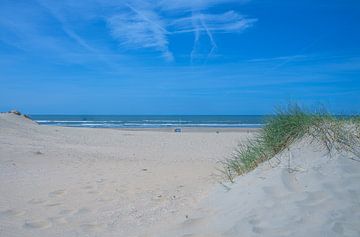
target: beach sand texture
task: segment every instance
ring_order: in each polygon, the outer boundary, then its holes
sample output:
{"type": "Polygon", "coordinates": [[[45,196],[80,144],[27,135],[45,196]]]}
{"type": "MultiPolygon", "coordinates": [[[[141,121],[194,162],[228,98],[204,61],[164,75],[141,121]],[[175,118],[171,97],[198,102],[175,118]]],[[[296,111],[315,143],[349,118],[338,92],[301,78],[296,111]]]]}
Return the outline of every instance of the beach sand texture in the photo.
{"type": "Polygon", "coordinates": [[[262,164],[255,170],[236,179],[234,184],[229,186],[227,190],[219,186],[205,198],[199,206],[186,221],[180,221],[176,226],[160,235],[153,236],[227,236],[231,237],[242,236],[269,236],[273,237],[284,236],[298,237],[309,236],[360,236],[360,159],[351,155],[327,154],[320,150],[318,144],[309,144],[309,141],[304,140],[291,146],[289,150],[262,164]]]}
{"type": "Polygon", "coordinates": [[[165,223],[169,223],[174,216],[185,216],[207,193],[217,181],[216,173],[217,161],[225,158],[241,140],[248,136],[248,132],[202,132],[180,133],[157,131],[127,131],[108,129],[74,128],[40,126],[27,118],[4,112],[0,117],[0,236],[146,236],[151,227],[165,223]]]}
{"type": "Polygon", "coordinates": [[[229,190],[216,182],[220,179],[215,174],[218,161],[228,157],[239,142],[243,142],[251,135],[247,132],[188,132],[179,133],[156,131],[127,131],[108,129],[68,128],[40,126],[28,119],[12,114],[0,114],[0,236],[164,236],[168,237],[189,236],[360,236],[360,161],[349,155],[338,155],[328,156],[315,144],[309,144],[304,141],[293,145],[289,150],[270,160],[248,174],[237,178],[236,183],[229,186],[229,190]]]}

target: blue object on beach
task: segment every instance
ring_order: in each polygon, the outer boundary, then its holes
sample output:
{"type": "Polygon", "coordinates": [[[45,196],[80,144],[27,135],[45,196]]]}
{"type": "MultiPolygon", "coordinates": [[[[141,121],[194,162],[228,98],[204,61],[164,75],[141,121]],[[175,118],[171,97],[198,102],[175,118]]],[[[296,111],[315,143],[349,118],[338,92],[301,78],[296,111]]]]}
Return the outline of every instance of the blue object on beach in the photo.
{"type": "Polygon", "coordinates": [[[181,132],[181,128],[175,128],[174,131],[177,132],[181,132]]]}

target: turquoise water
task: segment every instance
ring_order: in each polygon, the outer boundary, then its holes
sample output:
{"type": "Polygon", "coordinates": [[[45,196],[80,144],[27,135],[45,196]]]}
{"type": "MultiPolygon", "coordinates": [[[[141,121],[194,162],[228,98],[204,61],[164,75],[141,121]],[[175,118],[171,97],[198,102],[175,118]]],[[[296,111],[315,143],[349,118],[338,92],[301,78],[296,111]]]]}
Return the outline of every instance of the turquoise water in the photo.
{"type": "Polygon", "coordinates": [[[257,128],[263,125],[268,116],[254,115],[223,115],[225,116],[213,115],[210,116],[206,115],[195,116],[191,115],[180,116],[172,115],[165,116],[143,115],[139,116],[123,115],[31,115],[30,117],[42,125],[66,126],[69,127],[88,127],[111,128],[148,128],[181,127],[207,127],[240,128],[257,128]]]}

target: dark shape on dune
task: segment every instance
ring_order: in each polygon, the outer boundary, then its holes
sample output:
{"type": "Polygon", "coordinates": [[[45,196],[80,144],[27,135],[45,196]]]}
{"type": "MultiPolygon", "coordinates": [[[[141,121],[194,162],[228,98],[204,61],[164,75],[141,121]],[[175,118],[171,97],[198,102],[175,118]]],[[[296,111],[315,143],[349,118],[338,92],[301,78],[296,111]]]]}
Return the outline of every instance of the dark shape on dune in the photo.
{"type": "Polygon", "coordinates": [[[176,128],[175,127],[174,132],[181,132],[181,128],[176,128]]]}
{"type": "Polygon", "coordinates": [[[20,111],[15,110],[11,110],[8,112],[19,116],[23,115],[19,112],[20,111]]]}
{"type": "Polygon", "coordinates": [[[28,119],[32,120],[30,117],[25,114],[23,114],[20,112],[14,109],[7,112],[10,113],[20,116],[22,116],[28,119]]]}

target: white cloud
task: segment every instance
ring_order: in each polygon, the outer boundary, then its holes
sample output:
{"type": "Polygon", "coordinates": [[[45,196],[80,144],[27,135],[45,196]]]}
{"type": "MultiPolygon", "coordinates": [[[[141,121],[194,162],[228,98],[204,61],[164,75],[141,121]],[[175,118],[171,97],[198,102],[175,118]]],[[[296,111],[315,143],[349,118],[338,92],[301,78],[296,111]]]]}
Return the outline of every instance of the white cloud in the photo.
{"type": "Polygon", "coordinates": [[[129,10],[126,13],[125,11],[116,14],[108,19],[108,23],[110,27],[112,36],[120,41],[123,47],[136,48],[152,48],[157,50],[161,52],[165,59],[169,60],[173,59],[172,53],[169,51],[168,47],[167,30],[166,32],[164,21],[154,12],[150,10],[137,9],[132,6],[128,5],[129,10]]]}
{"type": "Polygon", "coordinates": [[[208,9],[217,5],[225,4],[227,3],[231,3],[242,4],[247,2],[250,0],[158,0],[157,2],[157,6],[164,10],[171,11],[200,11],[208,9]]]}
{"type": "Polygon", "coordinates": [[[229,33],[238,32],[252,26],[257,20],[253,18],[247,18],[233,11],[229,11],[221,14],[208,14],[196,13],[189,17],[180,18],[173,21],[171,26],[174,30],[174,33],[185,33],[199,31],[208,31],[216,33],[229,33]]]}
{"type": "Polygon", "coordinates": [[[209,49],[206,55],[206,60],[211,56],[217,47],[214,34],[240,32],[256,23],[256,18],[248,18],[232,10],[216,14],[206,13],[208,9],[214,6],[229,2],[235,2],[232,0],[222,0],[218,1],[210,0],[182,0],[168,0],[166,1],[160,0],[151,5],[143,1],[133,1],[132,5],[124,4],[120,12],[115,13],[107,19],[113,37],[117,39],[122,47],[126,47],[134,49],[145,48],[151,48],[160,51],[165,58],[170,61],[174,58],[169,48],[169,34],[175,34],[194,33],[194,45],[190,55],[191,62],[195,56],[200,54],[197,50],[202,42],[202,34],[206,35],[209,45],[209,49]]]}
{"type": "MultiPolygon", "coordinates": [[[[159,52],[167,61],[172,61],[174,57],[171,48],[170,35],[183,34],[194,34],[194,44],[191,50],[190,59],[203,55],[205,59],[211,56],[217,48],[216,35],[224,33],[233,33],[240,32],[254,24],[256,19],[246,17],[231,9],[223,12],[212,13],[214,7],[225,4],[230,3],[237,5],[246,2],[246,0],[130,0],[119,1],[115,0],[86,0],[74,2],[69,0],[59,1],[48,1],[36,0],[37,4],[26,4],[26,8],[22,7],[18,8],[14,5],[8,4],[19,14],[10,14],[6,9],[6,17],[0,18],[0,25],[4,23],[7,29],[15,33],[19,43],[26,49],[36,45],[41,48],[45,48],[44,42],[49,42],[49,46],[58,47],[58,51],[83,52],[99,55],[111,53],[111,46],[98,44],[97,40],[92,40],[91,36],[82,34],[84,27],[90,26],[92,21],[106,21],[108,28],[109,36],[116,40],[120,48],[136,50],[145,48],[159,52]],[[40,26],[48,27],[46,18],[48,13],[59,23],[62,31],[67,37],[58,37],[54,34],[49,36],[40,26]],[[33,14],[38,11],[42,14],[33,14]]],[[[100,60],[110,61],[100,56],[100,60]]],[[[233,5],[227,4],[227,9],[233,5]]],[[[13,39],[8,41],[12,43],[13,39]]]]}

